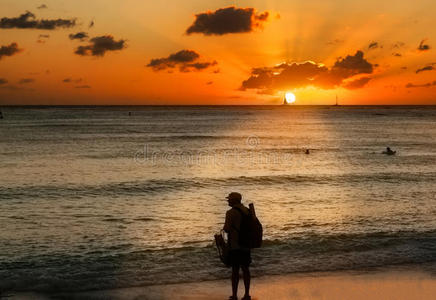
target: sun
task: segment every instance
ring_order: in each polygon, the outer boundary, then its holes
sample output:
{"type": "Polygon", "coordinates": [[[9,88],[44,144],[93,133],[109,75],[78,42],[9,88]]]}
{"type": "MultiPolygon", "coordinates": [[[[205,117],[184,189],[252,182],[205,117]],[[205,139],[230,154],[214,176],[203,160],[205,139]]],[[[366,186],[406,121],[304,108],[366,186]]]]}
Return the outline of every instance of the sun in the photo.
{"type": "Polygon", "coordinates": [[[296,99],[295,95],[291,92],[286,92],[285,95],[285,99],[287,104],[293,103],[297,100],[296,99]]]}

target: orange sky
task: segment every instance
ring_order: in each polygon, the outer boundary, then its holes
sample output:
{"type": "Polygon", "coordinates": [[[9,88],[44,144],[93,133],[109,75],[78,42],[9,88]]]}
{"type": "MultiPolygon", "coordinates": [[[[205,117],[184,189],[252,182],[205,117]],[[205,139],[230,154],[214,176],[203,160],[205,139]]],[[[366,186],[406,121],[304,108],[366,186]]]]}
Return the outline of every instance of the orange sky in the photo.
{"type": "MultiPolygon", "coordinates": [[[[20,51],[11,55],[4,54],[9,48],[0,49],[0,105],[19,104],[262,104],[281,104],[284,92],[291,91],[296,95],[297,104],[333,104],[337,94],[341,104],[436,104],[436,21],[434,17],[436,2],[428,0],[402,1],[295,0],[291,1],[271,0],[243,1],[163,0],[159,1],[119,0],[68,1],[58,0],[0,0],[0,19],[5,18],[0,25],[0,47],[7,47],[16,42],[20,51]],[[268,67],[273,77],[273,67],[278,64],[311,61],[333,73],[335,63],[355,54],[359,50],[364,53],[363,59],[372,66],[372,70],[341,77],[341,82],[328,88],[307,84],[296,84],[298,73],[293,75],[293,81],[285,82],[286,89],[275,84],[264,88],[241,89],[242,83],[250,77],[253,68],[268,67]],[[208,34],[203,32],[185,33],[194,23],[198,14],[230,7],[241,8],[253,8],[253,24],[249,31],[208,34]],[[195,51],[200,57],[188,63],[212,63],[203,69],[192,67],[186,72],[180,71],[182,64],[158,64],[164,68],[158,71],[147,65],[154,59],[166,58],[182,50],[195,51]],[[75,20],[74,26],[51,29],[33,28],[17,28],[13,20],[27,11],[31,12],[36,16],[27,20],[75,20]],[[121,49],[106,50],[103,56],[91,55],[92,38],[112,35],[114,43],[124,41],[121,49]],[[363,77],[368,78],[366,84],[359,88],[346,89],[347,83],[363,77]],[[84,31],[89,38],[71,40],[68,35],[84,31]],[[74,54],[79,46],[85,47],[88,55],[74,54]],[[270,12],[267,19],[260,15],[265,12],[270,12]],[[95,26],[89,27],[92,20],[95,26]]],[[[306,76],[305,80],[316,82],[316,77],[306,76]]],[[[234,28],[235,24],[222,24],[220,26],[234,28]]]]}

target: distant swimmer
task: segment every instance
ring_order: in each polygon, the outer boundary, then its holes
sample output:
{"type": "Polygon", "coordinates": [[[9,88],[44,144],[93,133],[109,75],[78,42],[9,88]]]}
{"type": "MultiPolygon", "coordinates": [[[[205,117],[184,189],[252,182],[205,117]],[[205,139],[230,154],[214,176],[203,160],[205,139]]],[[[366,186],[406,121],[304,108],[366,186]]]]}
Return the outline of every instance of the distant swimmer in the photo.
{"type": "Polygon", "coordinates": [[[395,155],[396,153],[396,151],[391,150],[390,147],[387,147],[385,151],[382,152],[382,154],[391,155],[395,155]]]}
{"type": "Polygon", "coordinates": [[[130,116],[133,114],[130,112],[127,114],[130,116]]]}
{"type": "Polygon", "coordinates": [[[310,154],[310,149],[306,149],[305,154],[310,154]]]}
{"type": "Polygon", "coordinates": [[[3,115],[1,110],[0,113],[0,119],[3,119],[3,115]]]}

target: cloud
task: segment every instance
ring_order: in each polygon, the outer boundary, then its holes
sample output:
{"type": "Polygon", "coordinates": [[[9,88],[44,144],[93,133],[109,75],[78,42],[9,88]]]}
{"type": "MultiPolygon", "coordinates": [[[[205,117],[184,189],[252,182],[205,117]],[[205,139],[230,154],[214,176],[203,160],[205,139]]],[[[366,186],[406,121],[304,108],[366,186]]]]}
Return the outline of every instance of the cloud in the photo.
{"type": "Polygon", "coordinates": [[[18,83],[21,84],[27,84],[32,83],[36,80],[32,78],[22,78],[24,79],[20,79],[18,83]]]}
{"type": "Polygon", "coordinates": [[[371,42],[368,47],[369,50],[379,48],[379,47],[382,48],[378,43],[379,42],[371,42]]]}
{"type": "Polygon", "coordinates": [[[2,78],[0,78],[0,85],[2,85],[8,83],[8,81],[6,79],[2,78]]]}
{"type": "Polygon", "coordinates": [[[327,41],[326,44],[329,45],[336,45],[341,44],[345,41],[341,39],[333,39],[335,40],[327,41]]]}
{"type": "Polygon", "coordinates": [[[104,56],[107,51],[112,51],[121,50],[126,47],[126,41],[121,39],[122,40],[116,41],[114,40],[113,36],[109,35],[95,37],[90,40],[90,44],[86,46],[80,46],[76,49],[75,54],[83,56],[90,56],[88,55],[97,56],[104,56]]]}
{"type": "Polygon", "coordinates": [[[34,14],[28,11],[18,17],[12,18],[3,17],[5,18],[0,19],[0,28],[7,29],[17,28],[20,29],[32,29],[53,30],[59,28],[68,28],[73,27],[77,24],[75,19],[56,19],[50,20],[46,19],[36,20],[34,14]]]}
{"type": "Polygon", "coordinates": [[[82,78],[74,79],[70,78],[66,78],[62,80],[62,82],[67,83],[72,83],[70,82],[78,83],[82,82],[83,79],[82,78]]]}
{"type": "Polygon", "coordinates": [[[428,39],[423,39],[420,43],[418,47],[418,50],[421,51],[426,51],[430,49],[431,48],[428,44],[424,44],[427,40],[428,39]]]}
{"type": "Polygon", "coordinates": [[[12,85],[3,85],[5,86],[0,86],[1,89],[13,91],[35,91],[35,89],[33,88],[29,88],[20,86],[12,85]]]}
{"type": "Polygon", "coordinates": [[[80,32],[73,34],[69,34],[69,39],[73,40],[76,39],[83,41],[84,40],[88,38],[89,37],[87,33],[85,32],[80,32]]]}
{"type": "Polygon", "coordinates": [[[222,8],[215,11],[214,12],[210,11],[204,13],[196,14],[194,23],[186,30],[186,34],[200,33],[206,35],[222,35],[232,33],[244,33],[251,32],[257,28],[262,28],[262,24],[268,20],[269,12],[266,11],[257,15],[255,8],[238,8],[231,6],[232,7],[222,8]]]}
{"type": "Polygon", "coordinates": [[[22,51],[22,49],[19,49],[17,43],[12,43],[9,45],[0,47],[0,60],[5,56],[12,56],[22,51]]]}
{"type": "Polygon", "coordinates": [[[365,77],[358,79],[348,82],[343,85],[344,88],[349,89],[358,89],[363,87],[372,79],[369,77],[365,77]]]}
{"type": "Polygon", "coordinates": [[[146,66],[153,68],[154,71],[159,71],[169,69],[173,69],[178,67],[180,72],[200,71],[215,65],[218,63],[216,61],[208,62],[199,62],[200,56],[198,53],[192,50],[182,50],[175,53],[171,54],[167,57],[161,58],[151,59],[150,63],[146,66]]]}
{"type": "Polygon", "coordinates": [[[409,88],[426,88],[434,86],[436,86],[436,81],[432,81],[434,82],[431,82],[423,84],[417,84],[409,83],[404,87],[409,88]]]}
{"type": "Polygon", "coordinates": [[[416,70],[416,74],[417,74],[424,71],[431,71],[436,69],[433,67],[434,63],[433,63],[431,64],[430,64],[424,67],[420,68],[416,70]]]}
{"type": "Polygon", "coordinates": [[[392,45],[392,48],[399,49],[405,46],[405,43],[400,41],[397,42],[392,45]]]}
{"type": "Polygon", "coordinates": [[[357,88],[365,85],[370,79],[361,79],[354,82],[345,82],[343,81],[356,75],[369,74],[373,73],[373,65],[366,60],[362,51],[357,51],[355,55],[349,55],[344,58],[339,58],[331,68],[329,68],[322,64],[309,61],[299,63],[295,62],[291,63],[284,63],[271,67],[256,68],[252,69],[250,77],[246,80],[242,82],[241,90],[252,89],[262,90],[271,93],[280,90],[285,90],[295,88],[301,88],[309,86],[313,86],[324,89],[330,89],[338,86],[342,86],[350,88],[357,88]]]}
{"type": "Polygon", "coordinates": [[[45,44],[46,42],[46,40],[44,40],[50,37],[50,35],[42,34],[40,34],[38,38],[37,43],[45,44]]]}
{"type": "Polygon", "coordinates": [[[43,4],[39,6],[38,5],[37,9],[47,9],[48,8],[47,5],[43,4]]]}

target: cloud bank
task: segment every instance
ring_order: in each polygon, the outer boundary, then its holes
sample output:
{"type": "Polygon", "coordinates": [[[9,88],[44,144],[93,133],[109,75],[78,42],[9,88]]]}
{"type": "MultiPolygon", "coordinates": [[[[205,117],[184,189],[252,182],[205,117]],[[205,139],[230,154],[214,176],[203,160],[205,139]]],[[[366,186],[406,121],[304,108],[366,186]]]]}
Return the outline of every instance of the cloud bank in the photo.
{"type": "Polygon", "coordinates": [[[92,38],[89,45],[84,46],[80,46],[76,49],[75,54],[82,56],[100,56],[100,57],[104,56],[106,52],[111,51],[123,50],[126,46],[126,41],[121,39],[122,40],[116,41],[114,40],[113,36],[109,35],[104,35],[106,36],[101,36],[92,38]]]}
{"type": "Polygon", "coordinates": [[[199,62],[200,56],[197,52],[191,50],[182,50],[168,56],[169,57],[151,59],[150,63],[146,66],[153,68],[154,71],[159,71],[169,69],[173,69],[178,67],[180,72],[200,71],[208,68],[217,64],[217,61],[205,62],[199,62]]]}
{"type": "Polygon", "coordinates": [[[32,29],[53,30],[59,28],[68,28],[73,27],[77,24],[75,19],[55,19],[51,20],[45,19],[36,20],[34,14],[28,11],[25,13],[20,15],[19,17],[11,18],[3,17],[5,18],[0,19],[0,28],[7,29],[17,28],[20,29],[32,29]]]}
{"type": "Polygon", "coordinates": [[[191,35],[189,34],[197,33],[207,35],[221,35],[233,33],[244,33],[251,32],[257,28],[262,28],[263,23],[267,21],[270,13],[266,11],[257,15],[255,8],[238,8],[231,6],[233,7],[222,8],[213,12],[209,11],[204,13],[196,14],[194,23],[186,30],[186,34],[191,35]]]}
{"type": "Polygon", "coordinates": [[[352,77],[363,74],[369,74],[373,73],[374,65],[365,60],[363,51],[358,51],[353,55],[349,55],[344,58],[339,58],[330,69],[324,65],[310,61],[299,63],[284,63],[271,67],[256,68],[252,69],[250,77],[246,80],[242,82],[241,90],[252,89],[258,89],[262,93],[273,93],[277,91],[312,86],[324,89],[331,89],[338,86],[350,89],[355,89],[360,88],[369,82],[370,78],[366,77],[352,80],[352,77]]]}

